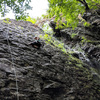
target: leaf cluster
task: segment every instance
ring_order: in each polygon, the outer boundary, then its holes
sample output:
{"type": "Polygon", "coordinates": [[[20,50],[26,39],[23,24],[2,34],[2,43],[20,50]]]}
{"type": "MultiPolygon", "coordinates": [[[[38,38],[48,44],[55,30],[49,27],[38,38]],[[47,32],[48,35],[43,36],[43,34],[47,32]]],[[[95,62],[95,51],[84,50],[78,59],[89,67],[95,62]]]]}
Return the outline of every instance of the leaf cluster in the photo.
{"type": "Polygon", "coordinates": [[[61,20],[62,17],[64,17],[67,22],[66,26],[69,27],[76,27],[78,23],[79,19],[78,21],[78,16],[79,14],[83,14],[86,10],[86,8],[85,3],[87,6],[89,11],[89,9],[97,9],[98,5],[97,7],[97,4],[100,5],[100,0],[48,0],[49,4],[49,8],[48,13],[50,18],[51,17],[56,16],[55,20],[57,21],[61,20]]]}
{"type": "Polygon", "coordinates": [[[34,24],[36,23],[36,19],[34,18],[28,17],[27,16],[26,21],[28,21],[34,24]]]}
{"type": "Polygon", "coordinates": [[[6,14],[7,12],[8,14],[11,9],[14,13],[16,18],[18,19],[20,16],[21,14],[21,18],[24,18],[27,14],[26,13],[25,11],[28,9],[32,9],[32,7],[28,4],[32,1],[30,0],[0,0],[0,11],[2,16],[4,17],[6,14]],[[24,17],[23,17],[23,16],[24,16],[24,17]]]}

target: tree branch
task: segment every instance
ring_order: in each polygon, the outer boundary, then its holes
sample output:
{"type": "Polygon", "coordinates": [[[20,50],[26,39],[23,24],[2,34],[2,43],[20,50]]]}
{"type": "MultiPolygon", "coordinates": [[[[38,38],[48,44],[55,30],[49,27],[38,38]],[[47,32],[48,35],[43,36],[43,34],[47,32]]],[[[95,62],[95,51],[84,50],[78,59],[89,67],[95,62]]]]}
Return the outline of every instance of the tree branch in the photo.
{"type": "Polygon", "coordinates": [[[82,3],[85,7],[86,12],[88,9],[89,11],[88,3],[87,5],[86,0],[81,1],[83,0],[76,0],[82,3]]]}
{"type": "Polygon", "coordinates": [[[83,5],[84,3],[84,2],[80,0],[76,0],[82,3],[83,5]]]}
{"type": "Polygon", "coordinates": [[[83,0],[85,6],[85,10],[89,10],[88,3],[87,5],[86,0],[83,0]]]}

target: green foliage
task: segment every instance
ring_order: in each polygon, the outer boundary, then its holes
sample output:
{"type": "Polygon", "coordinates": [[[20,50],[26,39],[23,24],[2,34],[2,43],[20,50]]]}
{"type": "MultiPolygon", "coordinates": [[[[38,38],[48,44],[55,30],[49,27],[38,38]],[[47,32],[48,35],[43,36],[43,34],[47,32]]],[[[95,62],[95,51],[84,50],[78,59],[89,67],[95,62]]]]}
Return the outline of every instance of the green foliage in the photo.
{"type": "Polygon", "coordinates": [[[82,41],[82,44],[86,42],[91,42],[93,41],[89,40],[83,36],[80,38],[82,38],[81,43],[82,41]]]}
{"type": "Polygon", "coordinates": [[[9,13],[10,9],[13,10],[14,13],[15,13],[15,17],[18,19],[19,17],[23,17],[24,18],[27,14],[25,12],[27,9],[31,9],[32,7],[31,8],[29,4],[31,2],[31,0],[0,0],[0,11],[2,16],[5,16],[6,13],[9,13]],[[24,17],[23,16],[24,16],[24,17]]]}
{"type": "Polygon", "coordinates": [[[75,38],[73,37],[77,36],[77,33],[72,33],[71,36],[71,38],[75,38]]]}
{"type": "Polygon", "coordinates": [[[45,33],[44,37],[43,35],[40,35],[40,38],[44,39],[47,44],[51,44],[50,45],[59,49],[66,54],[67,52],[67,51],[64,46],[64,43],[62,43],[55,39],[52,35],[45,33]]]}
{"type": "Polygon", "coordinates": [[[77,66],[76,64],[79,63],[77,64],[82,64],[82,61],[79,59],[75,57],[73,57],[70,53],[69,53],[68,57],[69,56],[68,60],[70,61],[68,62],[72,62],[69,64],[73,63],[77,66]]]}
{"type": "Polygon", "coordinates": [[[81,43],[86,42],[87,39],[83,36],[82,37],[81,36],[82,40],[81,42],[83,42],[81,43]]]}
{"type": "MultiPolygon", "coordinates": [[[[61,20],[61,17],[64,17],[67,22],[66,26],[69,27],[73,27],[74,29],[77,25],[78,23],[78,16],[79,14],[83,14],[85,12],[85,8],[86,6],[80,2],[78,1],[84,1],[82,0],[48,0],[49,4],[49,11],[48,9],[49,17],[51,17],[56,16],[55,21],[61,20]]],[[[96,9],[98,4],[99,6],[100,4],[100,0],[85,0],[90,10],[91,9],[96,9]]]]}
{"type": "Polygon", "coordinates": [[[25,21],[28,21],[34,24],[36,23],[36,19],[29,17],[25,19],[27,20],[25,21]]]}
{"type": "Polygon", "coordinates": [[[10,24],[11,22],[10,23],[9,18],[5,18],[7,19],[3,20],[4,23],[10,24]]]}
{"type": "Polygon", "coordinates": [[[83,67],[82,64],[78,63],[80,64],[76,64],[76,66],[81,67],[83,67]]]}
{"type": "Polygon", "coordinates": [[[55,38],[53,36],[54,33],[53,32],[51,28],[50,30],[50,26],[47,24],[43,24],[43,30],[45,33],[45,35],[40,35],[40,39],[41,37],[44,41],[45,40],[46,43],[51,45],[52,46],[57,48],[61,50],[62,52],[67,53],[65,46],[64,48],[64,43],[63,43],[59,41],[55,38]]]}
{"type": "Polygon", "coordinates": [[[84,22],[84,26],[87,27],[91,26],[90,25],[90,23],[86,22],[84,22]]]}
{"type": "Polygon", "coordinates": [[[26,13],[20,15],[19,13],[16,17],[15,15],[15,19],[18,21],[19,20],[27,21],[26,20],[28,16],[28,14],[26,13]]]}

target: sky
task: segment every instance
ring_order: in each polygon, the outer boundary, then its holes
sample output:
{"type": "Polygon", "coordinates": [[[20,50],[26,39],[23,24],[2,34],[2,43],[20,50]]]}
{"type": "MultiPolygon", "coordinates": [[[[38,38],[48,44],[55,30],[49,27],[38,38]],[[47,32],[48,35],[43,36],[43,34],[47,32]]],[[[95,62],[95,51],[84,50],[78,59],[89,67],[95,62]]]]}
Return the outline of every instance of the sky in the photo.
{"type": "MultiPolygon", "coordinates": [[[[39,17],[41,17],[42,14],[46,14],[46,10],[48,9],[48,1],[46,0],[31,0],[31,1],[30,5],[34,8],[31,10],[26,11],[28,12],[30,17],[34,18],[39,17]]],[[[7,18],[14,19],[14,14],[12,12],[11,10],[5,17],[2,18],[7,18]]],[[[0,17],[1,19],[1,15],[0,17]]]]}
{"type": "Polygon", "coordinates": [[[30,13],[30,17],[35,17],[39,16],[39,17],[43,14],[45,14],[47,9],[48,9],[48,1],[46,0],[32,0],[32,3],[30,4],[33,8],[33,10],[28,12],[30,13]]]}

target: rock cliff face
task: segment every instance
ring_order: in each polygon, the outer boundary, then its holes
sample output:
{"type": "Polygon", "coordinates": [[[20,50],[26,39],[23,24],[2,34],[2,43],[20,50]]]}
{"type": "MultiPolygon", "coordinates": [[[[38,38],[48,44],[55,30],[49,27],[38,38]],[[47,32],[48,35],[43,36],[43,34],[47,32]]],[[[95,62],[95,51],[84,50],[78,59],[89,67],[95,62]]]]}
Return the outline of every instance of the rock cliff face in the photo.
{"type": "MultiPolygon", "coordinates": [[[[44,34],[42,30],[37,27],[29,22],[10,20],[11,23],[1,20],[0,23],[0,100],[100,100],[100,85],[98,79],[100,78],[96,74],[100,75],[94,71],[91,70],[91,65],[89,65],[74,57],[76,55],[74,54],[73,53],[73,57],[67,54],[65,54],[56,48],[53,48],[52,46],[45,44],[43,40],[42,43],[45,45],[38,49],[34,48],[29,44],[34,41],[33,40],[34,36],[37,35],[44,34]],[[94,74],[92,73],[95,72],[94,74]],[[96,78],[93,77],[95,76],[96,78]]],[[[99,42],[94,42],[90,45],[94,46],[93,50],[92,48],[83,48],[85,51],[90,53],[90,58],[94,57],[97,62],[100,60],[98,55],[96,55],[100,50],[100,48],[95,47],[99,45],[99,42]],[[93,44],[97,43],[96,46],[93,44]],[[92,55],[91,53],[92,51],[93,53],[92,55]]],[[[76,40],[73,39],[72,44],[74,44],[73,40],[74,41],[77,41],[74,43],[76,43],[81,40],[79,39],[78,41],[76,37],[76,40]]],[[[84,28],[83,30],[86,34],[87,33],[84,28]]],[[[70,43],[66,42],[71,47],[70,43]]],[[[68,33],[69,28],[66,32],[68,33]]],[[[87,32],[91,33],[90,31],[87,32]]]]}
{"type": "Polygon", "coordinates": [[[97,71],[100,75],[100,13],[96,12],[99,11],[99,10],[96,11],[92,11],[85,13],[84,13],[83,17],[85,21],[86,21],[91,25],[89,26],[83,26],[83,23],[81,22],[79,22],[78,27],[73,30],[71,28],[61,29],[55,29],[56,25],[56,23],[52,21],[51,20],[50,26],[51,26],[55,33],[55,38],[56,36],[59,40],[63,40],[63,41],[65,44],[66,49],[70,49],[70,50],[74,51],[74,54],[72,54],[84,62],[88,64],[94,68],[98,70],[97,71]]]}

